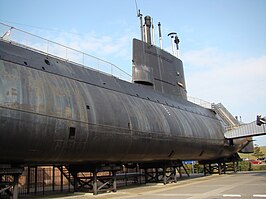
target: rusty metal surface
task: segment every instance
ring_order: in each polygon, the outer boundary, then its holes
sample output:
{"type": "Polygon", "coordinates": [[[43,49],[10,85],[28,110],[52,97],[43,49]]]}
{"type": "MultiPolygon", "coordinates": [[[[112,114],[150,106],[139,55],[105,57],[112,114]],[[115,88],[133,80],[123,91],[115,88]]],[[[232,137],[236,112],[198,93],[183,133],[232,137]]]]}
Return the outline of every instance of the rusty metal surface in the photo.
{"type": "Polygon", "coordinates": [[[229,155],[238,149],[229,146],[224,148],[224,140],[223,129],[214,112],[172,95],[151,89],[144,85],[129,83],[107,75],[85,68],[79,67],[67,62],[22,48],[0,40],[0,142],[0,162],[37,163],[76,163],[99,162],[129,162],[136,161],[140,162],[162,160],[180,160],[195,159],[200,160],[229,155]]]}

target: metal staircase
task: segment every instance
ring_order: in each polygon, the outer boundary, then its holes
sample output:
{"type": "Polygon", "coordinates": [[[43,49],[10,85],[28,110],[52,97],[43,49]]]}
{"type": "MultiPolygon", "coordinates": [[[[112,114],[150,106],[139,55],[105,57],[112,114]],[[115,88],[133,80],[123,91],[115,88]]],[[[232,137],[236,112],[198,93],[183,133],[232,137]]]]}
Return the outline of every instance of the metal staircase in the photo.
{"type": "Polygon", "coordinates": [[[75,182],[74,177],[71,173],[68,167],[66,166],[59,166],[57,167],[59,170],[63,175],[69,182],[73,187],[75,182]]]}
{"type": "Polygon", "coordinates": [[[226,130],[229,130],[234,128],[240,126],[240,122],[224,107],[221,103],[216,104],[212,103],[211,108],[216,112],[218,119],[222,122],[225,127],[226,130]]]}

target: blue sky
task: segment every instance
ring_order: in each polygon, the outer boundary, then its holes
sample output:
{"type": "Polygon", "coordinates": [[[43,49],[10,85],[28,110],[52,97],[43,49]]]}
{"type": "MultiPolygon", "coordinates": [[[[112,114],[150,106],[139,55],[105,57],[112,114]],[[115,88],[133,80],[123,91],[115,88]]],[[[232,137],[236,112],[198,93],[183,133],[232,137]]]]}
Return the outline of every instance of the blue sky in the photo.
{"type": "MultiPolygon", "coordinates": [[[[233,115],[241,116],[243,122],[250,122],[255,119],[257,114],[266,115],[266,108],[265,104],[266,94],[265,90],[266,84],[266,0],[260,0],[157,0],[137,0],[137,5],[144,15],[151,15],[156,26],[159,20],[162,24],[163,40],[163,47],[167,50],[171,50],[170,40],[167,36],[168,33],[174,31],[178,33],[180,40],[180,56],[184,65],[188,95],[216,103],[222,102],[233,115]]],[[[68,0],[60,1],[48,0],[44,1],[28,0],[0,0],[0,21],[16,27],[65,44],[107,60],[119,66],[131,74],[131,44],[133,36],[139,38],[139,21],[136,15],[135,0],[100,0],[96,1],[86,0],[72,1],[68,0]]],[[[266,146],[266,136],[255,138],[258,144],[266,146]]]]}

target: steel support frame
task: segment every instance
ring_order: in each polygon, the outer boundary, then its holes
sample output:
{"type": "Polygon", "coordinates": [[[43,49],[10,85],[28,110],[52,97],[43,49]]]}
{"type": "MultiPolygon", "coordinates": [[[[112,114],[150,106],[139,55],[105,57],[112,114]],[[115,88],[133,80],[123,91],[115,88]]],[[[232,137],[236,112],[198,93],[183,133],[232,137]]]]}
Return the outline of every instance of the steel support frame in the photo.
{"type": "Polygon", "coordinates": [[[163,182],[165,184],[173,182],[177,182],[177,177],[176,172],[177,168],[175,167],[157,167],[155,168],[146,168],[144,169],[145,183],[159,182],[163,182]]]}
{"type": "MultiPolygon", "coordinates": [[[[93,195],[97,195],[99,192],[104,191],[111,191],[116,192],[117,190],[117,181],[116,174],[118,170],[107,170],[112,172],[109,173],[112,175],[103,176],[99,176],[98,173],[99,173],[96,168],[93,172],[93,178],[92,182],[93,190],[93,195]]],[[[100,170],[101,172],[101,167],[100,170]]]]}
{"type": "MultiPolygon", "coordinates": [[[[122,167],[121,165],[117,165],[111,164],[113,165],[86,165],[88,166],[82,165],[84,166],[73,165],[66,167],[73,178],[73,181],[74,191],[78,191],[83,190],[92,191],[94,195],[96,195],[100,192],[105,191],[111,191],[116,192],[117,190],[117,171],[120,171],[122,167]],[[86,176],[78,175],[83,173],[89,173],[92,175],[88,176],[86,176]],[[106,175],[107,172],[110,175],[106,175]],[[101,174],[105,173],[105,175],[101,174]]],[[[62,169],[61,172],[63,171],[62,169]]]]}
{"type": "Polygon", "coordinates": [[[226,174],[227,171],[233,171],[235,174],[238,170],[238,164],[239,160],[242,160],[237,156],[233,156],[229,158],[225,158],[211,161],[202,161],[198,163],[203,164],[204,168],[204,173],[205,177],[207,174],[216,174],[218,173],[219,175],[224,174],[226,174]]]}
{"type": "Polygon", "coordinates": [[[181,169],[179,168],[183,167],[189,177],[189,175],[182,163],[181,161],[169,161],[171,162],[155,163],[150,163],[146,164],[144,163],[140,164],[140,169],[143,169],[144,171],[145,183],[156,182],[163,182],[163,184],[172,183],[172,182],[176,183],[177,181],[177,170],[181,178],[182,176],[181,169]]]}
{"type": "Polygon", "coordinates": [[[23,172],[23,168],[19,167],[13,167],[10,165],[1,165],[0,170],[0,193],[4,192],[13,199],[17,199],[18,197],[18,191],[19,177],[22,173],[23,172]],[[8,178],[6,177],[11,176],[8,178]]]}

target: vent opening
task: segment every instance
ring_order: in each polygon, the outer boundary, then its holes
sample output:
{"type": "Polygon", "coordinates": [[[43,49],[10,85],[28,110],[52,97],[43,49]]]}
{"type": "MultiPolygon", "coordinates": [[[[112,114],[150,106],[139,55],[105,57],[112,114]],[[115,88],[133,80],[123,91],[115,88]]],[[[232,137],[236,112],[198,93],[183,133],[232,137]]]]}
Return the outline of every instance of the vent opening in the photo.
{"type": "Polygon", "coordinates": [[[44,60],[47,65],[50,65],[50,63],[48,59],[46,59],[44,60]]]}
{"type": "Polygon", "coordinates": [[[75,135],[76,131],[75,127],[70,127],[69,130],[69,139],[75,139],[75,135]]]}
{"type": "Polygon", "coordinates": [[[153,83],[148,81],[135,80],[134,83],[145,85],[149,86],[153,86],[153,83]]]}

